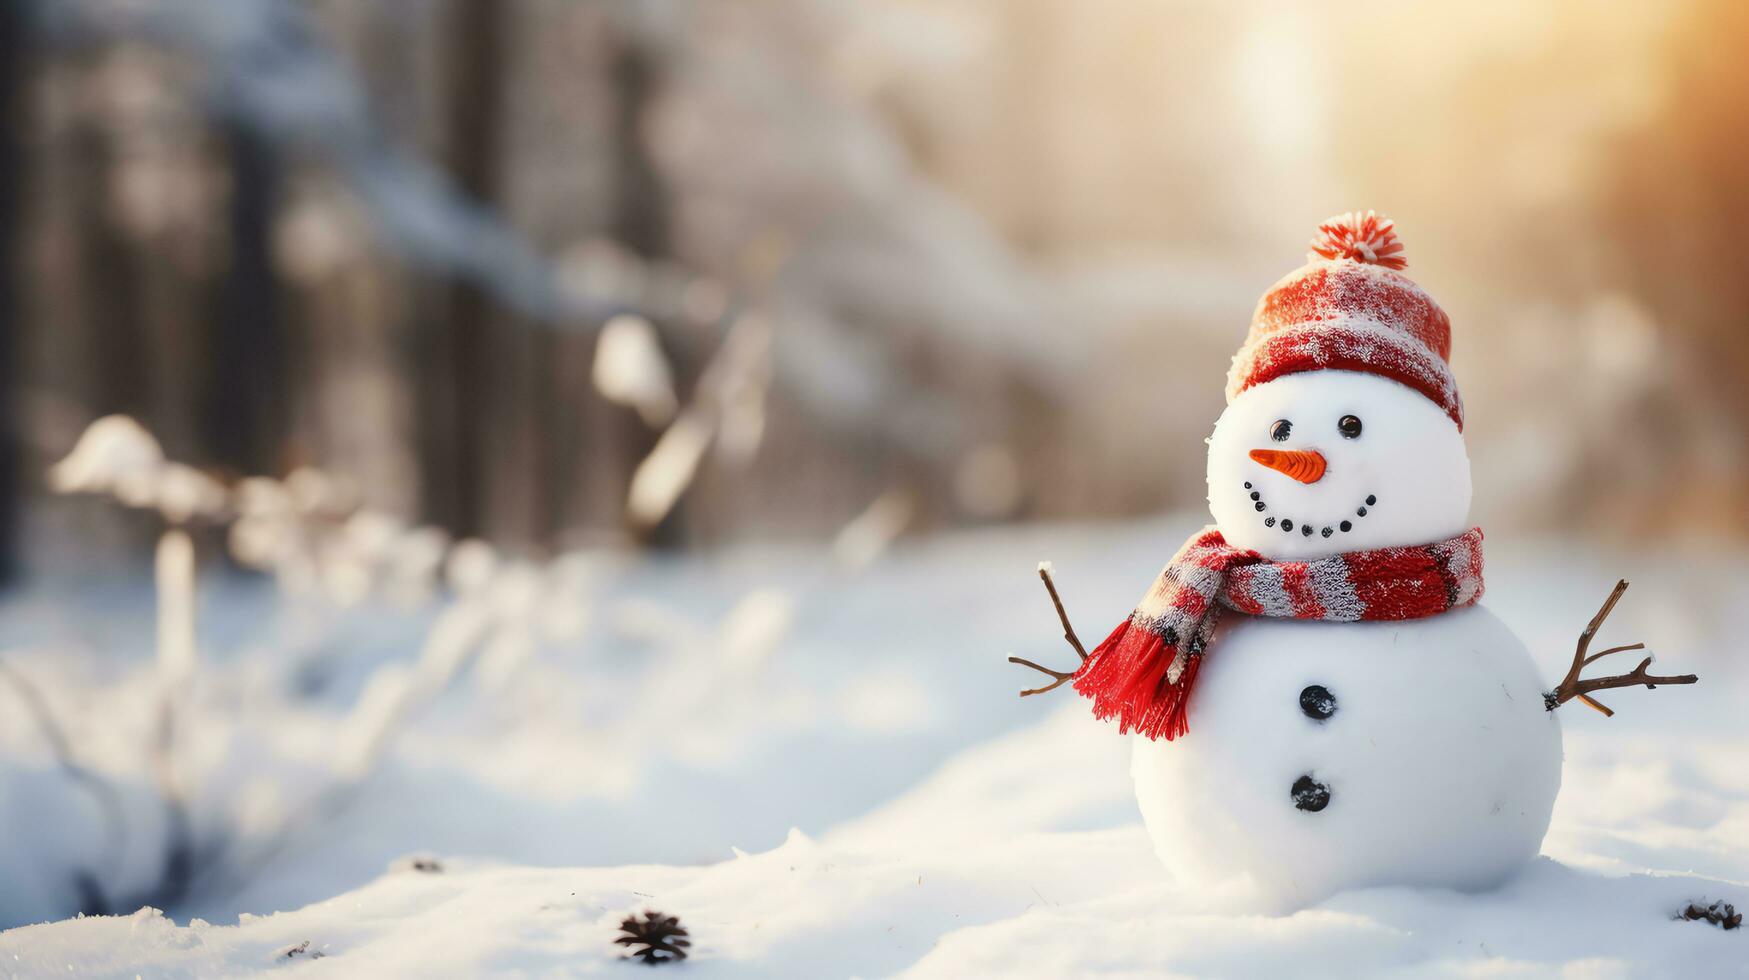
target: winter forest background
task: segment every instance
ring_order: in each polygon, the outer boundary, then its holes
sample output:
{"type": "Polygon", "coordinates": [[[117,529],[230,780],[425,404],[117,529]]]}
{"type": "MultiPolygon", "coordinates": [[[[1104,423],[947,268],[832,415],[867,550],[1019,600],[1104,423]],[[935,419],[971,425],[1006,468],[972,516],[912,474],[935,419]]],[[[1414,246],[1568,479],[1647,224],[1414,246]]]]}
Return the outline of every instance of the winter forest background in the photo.
{"type": "MultiPolygon", "coordinates": [[[[1474,517],[1505,556],[1490,591],[1556,672],[1574,633],[1618,574],[1636,580],[1620,619],[1721,681],[1714,694],[1648,693],[1629,710],[1654,724],[1735,690],[1749,501],[1749,70],[1740,54],[1749,8],[1720,0],[1643,4],[1288,5],[1187,0],[10,0],[0,7],[0,822],[0,926],[155,905],[177,922],[288,910],[356,888],[411,852],[542,867],[715,863],[739,848],[875,845],[942,816],[913,799],[929,785],[959,822],[988,807],[1036,817],[1027,832],[1135,823],[1119,760],[1085,775],[1086,812],[967,776],[941,784],[962,757],[1070,720],[1013,698],[1003,655],[1055,642],[1032,564],[1053,556],[1084,635],[1120,617],[1204,506],[1202,442],[1221,406],[1224,373],[1261,291],[1297,264],[1319,219],[1358,207],[1396,217],[1414,277],[1450,311],[1476,482],[1474,517]]],[[[1749,818],[1749,778],[1723,745],[1665,798],[1712,794],[1711,819],[1649,808],[1703,840],[1680,870],[1749,881],[1749,856],[1726,842],[1749,818]]],[[[1567,866],[1657,870],[1669,856],[1614,824],[1571,826],[1551,846],[1567,866]]],[[[802,973],[893,972],[931,948],[930,932],[911,953],[837,969],[826,939],[787,950],[802,973]]],[[[1569,740],[1569,753],[1609,780],[1649,762],[1624,740],[1569,740]]],[[[1622,787],[1565,795],[1619,817],[1622,787]]]]}
{"type": "Polygon", "coordinates": [[[1418,278],[1453,311],[1484,524],[1579,525],[1603,534],[1745,532],[1749,354],[1740,260],[1748,120],[1733,48],[1747,24],[1734,3],[1642,4],[1599,19],[1584,4],[1494,5],[1445,23],[1393,4],[1347,4],[1315,14],[1234,4],[874,3],[166,2],[48,4],[6,57],[7,306],[15,447],[8,454],[9,526],[44,529],[9,548],[16,564],[69,521],[85,546],[113,536],[87,505],[46,500],[38,476],[92,417],[121,411],[142,420],[176,458],[236,474],[283,474],[309,464],[349,477],[367,505],[521,550],[628,537],[623,505],[630,474],[660,434],[588,383],[601,315],[619,307],[649,316],[681,394],[690,391],[731,324],[752,312],[771,322],[770,383],[736,461],[712,460],[663,522],[631,543],[686,547],[829,533],[890,489],[914,499],[918,528],[991,520],[1133,515],[1198,502],[1203,474],[1194,449],[1217,411],[1222,373],[1257,294],[1286,270],[1325,213],[1374,204],[1399,218],[1418,278]],[[1163,452],[1137,451],[1137,427],[1163,452]]]}

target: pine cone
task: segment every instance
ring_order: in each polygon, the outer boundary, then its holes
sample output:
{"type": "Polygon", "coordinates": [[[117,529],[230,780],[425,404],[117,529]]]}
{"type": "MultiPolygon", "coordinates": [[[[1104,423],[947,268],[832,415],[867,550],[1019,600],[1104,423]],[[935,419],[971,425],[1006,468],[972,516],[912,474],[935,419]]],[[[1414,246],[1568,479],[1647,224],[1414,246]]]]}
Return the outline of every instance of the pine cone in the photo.
{"type": "Polygon", "coordinates": [[[627,957],[638,956],[647,964],[661,964],[685,959],[690,942],[687,938],[688,932],[679,922],[677,917],[647,909],[641,921],[635,914],[628,917],[620,924],[622,934],[614,943],[633,947],[627,957]]]}

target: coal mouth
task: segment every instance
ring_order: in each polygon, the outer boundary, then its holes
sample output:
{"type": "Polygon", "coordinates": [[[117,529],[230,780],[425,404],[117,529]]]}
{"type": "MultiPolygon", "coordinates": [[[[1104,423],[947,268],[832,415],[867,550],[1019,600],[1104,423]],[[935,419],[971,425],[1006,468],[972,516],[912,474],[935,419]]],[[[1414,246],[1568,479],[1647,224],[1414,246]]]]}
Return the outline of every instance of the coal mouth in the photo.
{"type": "Polygon", "coordinates": [[[1328,539],[1339,533],[1348,533],[1354,529],[1356,520],[1366,518],[1377,503],[1377,494],[1368,493],[1361,504],[1356,506],[1353,518],[1345,518],[1333,524],[1322,524],[1298,521],[1290,517],[1278,517],[1271,513],[1267,503],[1251,482],[1247,481],[1244,486],[1255,511],[1262,516],[1263,525],[1268,528],[1278,528],[1285,533],[1291,534],[1297,531],[1304,537],[1320,536],[1328,539]]]}

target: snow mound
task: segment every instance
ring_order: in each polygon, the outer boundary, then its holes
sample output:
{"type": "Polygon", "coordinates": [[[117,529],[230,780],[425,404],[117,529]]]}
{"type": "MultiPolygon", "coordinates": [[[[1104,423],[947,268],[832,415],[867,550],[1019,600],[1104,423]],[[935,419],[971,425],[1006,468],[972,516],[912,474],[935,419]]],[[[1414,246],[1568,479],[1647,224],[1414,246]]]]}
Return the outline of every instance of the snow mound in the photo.
{"type": "MultiPolygon", "coordinates": [[[[854,574],[788,549],[637,566],[596,597],[585,642],[525,649],[502,674],[462,676],[383,748],[384,766],[343,808],[289,839],[236,892],[208,891],[167,910],[32,924],[0,933],[0,976],[203,977],[295,972],[341,976],[643,975],[613,940],[624,917],[650,908],[679,917],[694,943],[685,976],[1710,976],[1740,974],[1749,934],[1673,917],[1700,898],[1749,907],[1749,738],[1738,724],[1749,672],[1729,656],[1749,569],[1741,557],[1603,553],[1559,541],[1528,549],[1491,538],[1489,607],[1523,638],[1545,680],[1560,671],[1612,573],[1633,571],[1637,590],[1607,626],[1614,640],[1648,639],[1704,681],[1693,688],[1622,692],[1614,719],[1563,708],[1567,760],[1542,858],[1494,892],[1391,888],[1344,892],[1292,915],[1268,915],[1236,888],[1182,885],[1154,857],[1128,775],[1130,745],[1069,694],[1015,699],[1029,679],[1002,659],[1010,652],[1057,664],[1071,657],[1035,569],[1045,556],[1083,636],[1115,623],[1193,520],[956,536],[904,546],[854,574]]],[[[247,597],[208,586],[204,667],[183,717],[202,752],[186,757],[194,825],[248,835],[259,781],[264,812],[290,812],[320,781],[345,716],[377,670],[416,657],[420,628],[365,609],[322,634],[321,655],[297,671],[230,651],[242,644],[287,643],[247,597]]],[[[151,718],[128,690],[149,667],[149,592],[100,595],[102,616],[59,593],[20,597],[0,610],[11,670],[36,682],[100,771],[115,775],[151,718]],[[69,622],[80,628],[80,643],[50,642],[69,622]]],[[[54,768],[29,717],[0,708],[0,911],[14,923],[42,917],[74,870],[107,868],[101,807],[54,768]]],[[[147,844],[162,837],[146,785],[120,784],[136,879],[153,871],[147,844]]]]}
{"type": "MultiPolygon", "coordinates": [[[[1477,894],[1398,888],[1352,891],[1290,916],[1258,916],[1232,895],[1179,889],[1153,860],[1139,824],[1100,830],[1026,830],[1065,818],[1051,775],[1088,744],[1068,732],[1075,719],[1063,715],[957,758],[907,799],[820,842],[794,830],[779,847],[706,865],[536,869],[454,860],[408,862],[357,890],[298,909],[218,927],[198,920],[178,927],[154,910],[38,925],[0,934],[0,964],[22,976],[249,976],[293,967],[351,976],[583,975],[632,968],[612,941],[623,917],[648,908],[679,916],[694,940],[689,976],[1046,976],[1050,975],[1317,976],[1329,967],[1349,976],[1718,976],[1741,968],[1747,936],[1672,918],[1691,899],[1749,892],[1744,883],[1677,874],[1600,875],[1542,858],[1498,891],[1477,894]],[[967,821],[943,820],[939,831],[912,818],[930,810],[947,818],[968,810],[993,817],[981,834],[967,821]]],[[[1101,785],[1121,778],[1121,753],[1092,767],[1101,785]]],[[[1729,820],[1740,824],[1749,814],[1740,784],[1729,820]]],[[[1576,772],[1580,781],[1608,780],[1604,770],[1576,772]]]]}

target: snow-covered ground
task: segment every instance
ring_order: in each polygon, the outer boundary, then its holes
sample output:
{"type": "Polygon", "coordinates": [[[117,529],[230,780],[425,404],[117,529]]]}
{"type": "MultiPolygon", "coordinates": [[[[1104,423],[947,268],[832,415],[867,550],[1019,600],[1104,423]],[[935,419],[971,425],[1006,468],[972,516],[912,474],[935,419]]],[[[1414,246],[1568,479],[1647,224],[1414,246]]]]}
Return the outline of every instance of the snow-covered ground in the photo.
{"type": "MultiPolygon", "coordinates": [[[[1698,687],[1613,692],[1614,719],[1564,706],[1567,770],[1543,858],[1501,892],[1476,895],[1405,889],[1355,891],[1288,915],[1251,908],[1240,894],[1187,893],[1155,862],[1128,785],[1128,744],[1065,692],[1022,702],[1013,693],[1032,679],[1002,659],[1011,652],[1054,663],[1067,656],[1033,566],[1048,557],[1082,634],[1100,635],[1127,610],[1193,523],[1185,518],[1119,526],[1006,530],[925,539],[853,572],[806,548],[768,548],[614,568],[587,587],[569,629],[489,643],[429,706],[397,728],[372,776],[336,793],[362,711],[414,661],[434,614],[372,605],[344,613],[282,603],[268,587],[215,579],[202,588],[201,670],[177,699],[174,767],[208,869],[170,909],[29,925],[0,934],[0,976],[212,976],[295,969],[349,976],[561,975],[636,970],[612,943],[621,918],[648,907],[680,916],[695,942],[686,974],[780,976],[1164,974],[1190,976],[1711,976],[1744,974],[1749,934],[1672,918],[1691,899],[1749,900],[1749,738],[1740,722],[1749,680],[1734,619],[1749,605],[1749,560],[1489,539],[1489,606],[1522,634],[1549,678],[1564,672],[1576,634],[1618,575],[1635,581],[1603,639],[1651,642],[1664,669],[1701,673],[1698,687]]],[[[75,876],[86,871],[120,907],[160,878],[165,821],[144,762],[156,715],[150,592],[126,581],[45,584],[0,606],[0,656],[60,721],[80,763],[105,776],[126,819],[114,833],[95,794],[61,772],[37,722],[0,683],[0,925],[60,917],[79,907],[75,876]]]]}

